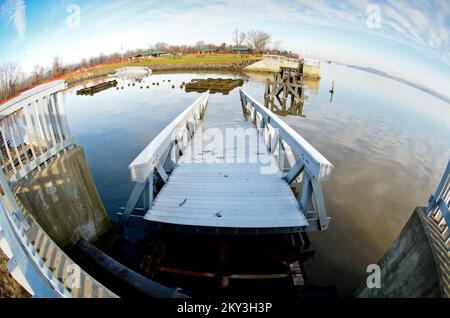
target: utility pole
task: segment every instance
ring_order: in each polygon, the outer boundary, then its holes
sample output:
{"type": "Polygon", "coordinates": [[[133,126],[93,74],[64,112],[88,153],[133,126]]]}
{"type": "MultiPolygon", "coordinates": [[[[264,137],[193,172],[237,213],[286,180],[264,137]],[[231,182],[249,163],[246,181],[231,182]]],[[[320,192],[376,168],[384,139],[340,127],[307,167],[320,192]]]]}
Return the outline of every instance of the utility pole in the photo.
{"type": "Polygon", "coordinates": [[[123,64],[123,42],[121,42],[121,61],[123,64]]]}

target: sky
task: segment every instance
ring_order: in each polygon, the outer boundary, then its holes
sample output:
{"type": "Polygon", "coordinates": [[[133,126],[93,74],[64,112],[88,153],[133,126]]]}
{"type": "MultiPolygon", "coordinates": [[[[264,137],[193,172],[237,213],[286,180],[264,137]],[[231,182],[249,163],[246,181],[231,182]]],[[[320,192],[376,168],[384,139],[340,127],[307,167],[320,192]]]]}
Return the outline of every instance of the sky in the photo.
{"type": "Polygon", "coordinates": [[[25,71],[30,71],[34,65],[50,66],[54,55],[60,56],[64,63],[72,63],[102,53],[118,52],[122,49],[148,48],[152,44],[161,41],[173,44],[192,44],[201,40],[213,44],[230,43],[233,30],[237,28],[242,31],[257,29],[271,34],[273,41],[281,41],[281,47],[310,57],[375,68],[426,86],[450,97],[450,0],[372,0],[243,0],[178,1],[78,0],[66,1],[44,0],[0,0],[0,62],[13,60],[19,61],[25,71]]]}

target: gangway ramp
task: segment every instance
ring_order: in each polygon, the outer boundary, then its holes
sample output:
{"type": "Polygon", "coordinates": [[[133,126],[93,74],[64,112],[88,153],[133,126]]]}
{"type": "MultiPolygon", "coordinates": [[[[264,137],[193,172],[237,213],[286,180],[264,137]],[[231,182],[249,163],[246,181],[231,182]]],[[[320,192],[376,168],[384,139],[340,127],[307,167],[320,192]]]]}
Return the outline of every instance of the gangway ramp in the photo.
{"type": "Polygon", "coordinates": [[[328,178],[333,166],[315,149],[269,110],[241,91],[243,117],[238,119],[216,114],[214,108],[206,112],[208,93],[202,96],[158,135],[130,165],[132,180],[137,183],[122,215],[122,221],[125,225],[134,213],[138,200],[143,198],[144,210],[142,221],[163,226],[169,224],[198,231],[206,229],[213,230],[217,233],[295,233],[306,231],[326,229],[329,219],[326,214],[320,182],[328,178]],[[296,182],[304,184],[298,199],[292,190],[291,185],[296,182]]]}

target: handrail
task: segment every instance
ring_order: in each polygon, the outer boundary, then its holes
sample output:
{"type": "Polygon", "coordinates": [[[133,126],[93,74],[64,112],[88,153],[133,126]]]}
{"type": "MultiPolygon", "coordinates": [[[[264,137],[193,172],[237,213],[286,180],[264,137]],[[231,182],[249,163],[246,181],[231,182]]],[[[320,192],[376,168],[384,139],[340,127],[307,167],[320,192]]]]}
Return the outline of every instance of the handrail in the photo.
{"type": "Polygon", "coordinates": [[[64,151],[73,144],[64,111],[63,102],[59,93],[65,86],[64,81],[55,81],[34,88],[3,104],[0,110],[0,136],[3,142],[0,148],[0,247],[9,258],[8,269],[13,277],[32,295],[38,297],[77,297],[85,290],[77,278],[83,276],[85,281],[108,297],[116,297],[81,269],[66,255],[39,225],[31,215],[25,216],[24,212],[20,207],[11,188],[21,178],[27,176],[36,169],[41,169],[43,165],[47,165],[48,161],[64,151]],[[39,250],[42,242],[45,242],[46,249],[39,250]],[[58,267],[53,261],[58,257],[60,261],[58,267]],[[47,251],[52,251],[53,258],[48,257],[47,251]],[[7,156],[2,156],[4,150],[7,156]]]}
{"type": "Polygon", "coordinates": [[[5,174],[9,182],[16,182],[35,169],[40,169],[40,166],[68,147],[73,144],[66,117],[62,98],[60,91],[66,87],[64,81],[56,81],[41,85],[23,93],[2,105],[0,109],[0,138],[2,142],[0,154],[1,169],[5,174]],[[5,149],[6,156],[2,153],[5,149]]]}
{"type": "Polygon", "coordinates": [[[158,177],[165,183],[168,179],[167,170],[170,172],[174,167],[177,159],[184,148],[192,137],[198,124],[203,118],[207,106],[209,95],[209,91],[201,96],[183,112],[178,116],[164,129],[150,143],[133,161],[129,166],[132,181],[136,183],[128,200],[123,212],[118,213],[122,224],[126,225],[142,196],[144,210],[151,208],[154,196],[157,191],[154,185],[158,177]]]}
{"type": "Polygon", "coordinates": [[[450,223],[450,212],[449,208],[450,204],[450,161],[449,159],[446,169],[438,186],[434,194],[430,197],[428,206],[426,210],[429,217],[432,217],[441,229],[441,233],[443,240],[447,247],[447,250],[450,254],[450,231],[449,227],[450,223]]]}
{"type": "Polygon", "coordinates": [[[244,104],[250,103],[252,107],[256,108],[257,112],[261,114],[266,122],[270,124],[274,128],[279,130],[280,137],[287,142],[294,152],[300,157],[301,157],[305,164],[305,168],[309,170],[312,176],[317,178],[321,181],[325,181],[330,178],[333,166],[326,158],[292,128],[269,109],[258,102],[244,91],[241,89],[241,98],[244,104]]]}
{"type": "Polygon", "coordinates": [[[0,246],[9,259],[8,264],[8,269],[15,280],[21,284],[33,297],[69,298],[76,297],[85,297],[88,293],[81,281],[81,277],[84,276],[84,281],[90,281],[91,289],[95,285],[99,293],[101,288],[104,297],[118,297],[89,275],[67,256],[38,224],[34,218],[30,216],[26,219],[15,198],[3,174],[0,172],[0,185],[3,195],[0,201],[0,236],[6,239],[0,246]],[[53,250],[54,259],[58,258],[62,261],[58,265],[49,258],[49,254],[44,252],[53,250]],[[46,242],[47,249],[39,251],[40,243],[46,242]],[[63,277],[58,277],[59,273],[63,277]]]}
{"type": "Polygon", "coordinates": [[[324,230],[328,227],[330,218],[327,216],[325,206],[323,194],[320,182],[330,179],[333,166],[327,159],[293,129],[276,115],[253,98],[241,89],[240,93],[242,106],[244,117],[252,119],[258,130],[262,133],[268,149],[274,156],[278,157],[278,166],[283,173],[286,167],[286,159],[289,164],[288,170],[284,177],[287,183],[290,184],[297,180],[302,183],[302,189],[298,201],[300,210],[306,217],[310,225],[304,229],[307,231],[324,230]]]}
{"type": "MultiPolygon", "coordinates": [[[[3,197],[0,203],[0,230],[6,238],[7,246],[10,252],[8,264],[9,270],[15,279],[32,294],[37,297],[70,297],[70,292],[55,278],[53,274],[42,261],[31,243],[27,237],[23,225],[19,222],[18,215],[24,218],[21,212],[14,209],[12,213],[8,211],[3,197]]],[[[0,173],[0,187],[9,201],[17,204],[2,173],[0,173]]]]}
{"type": "Polygon", "coordinates": [[[129,166],[132,182],[145,182],[156,166],[158,161],[164,154],[171,143],[174,142],[174,138],[183,139],[183,132],[189,123],[195,124],[202,117],[208,101],[209,93],[206,93],[201,96],[183,112],[178,116],[164,129],[152,141],[132,162],[129,166]],[[181,134],[175,137],[174,134],[181,134]]]}
{"type": "Polygon", "coordinates": [[[65,80],[57,80],[37,86],[22,93],[10,100],[0,105],[0,115],[5,115],[5,113],[11,113],[15,111],[19,108],[23,108],[23,103],[31,97],[38,99],[40,97],[38,94],[44,93],[44,95],[50,95],[58,92],[65,89],[65,80]]]}
{"type": "Polygon", "coordinates": [[[175,138],[182,138],[182,134],[176,137],[173,134],[184,130],[190,121],[193,123],[202,117],[208,101],[209,93],[206,93],[201,96],[190,106],[177,117],[162,131],[152,141],[133,161],[129,166],[131,174],[131,180],[134,182],[145,182],[154,169],[158,161],[175,138]]]}

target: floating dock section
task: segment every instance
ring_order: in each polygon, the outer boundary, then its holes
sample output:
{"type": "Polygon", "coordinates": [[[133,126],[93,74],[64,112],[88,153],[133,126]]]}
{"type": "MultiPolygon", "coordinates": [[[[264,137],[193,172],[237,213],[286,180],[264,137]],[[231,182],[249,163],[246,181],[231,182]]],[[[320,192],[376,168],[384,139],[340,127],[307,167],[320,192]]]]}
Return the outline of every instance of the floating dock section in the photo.
{"type": "Polygon", "coordinates": [[[186,92],[193,92],[191,91],[200,92],[204,92],[208,91],[211,93],[221,93],[226,95],[232,90],[243,85],[244,81],[241,79],[224,79],[218,78],[216,79],[210,78],[206,79],[192,79],[191,82],[185,84],[185,88],[186,92]]]}
{"type": "Polygon", "coordinates": [[[116,87],[117,86],[117,82],[116,80],[112,80],[112,81],[105,82],[100,84],[94,85],[93,86],[81,89],[76,92],[77,95],[89,95],[91,96],[101,91],[108,89],[112,87],[116,87]]]}

